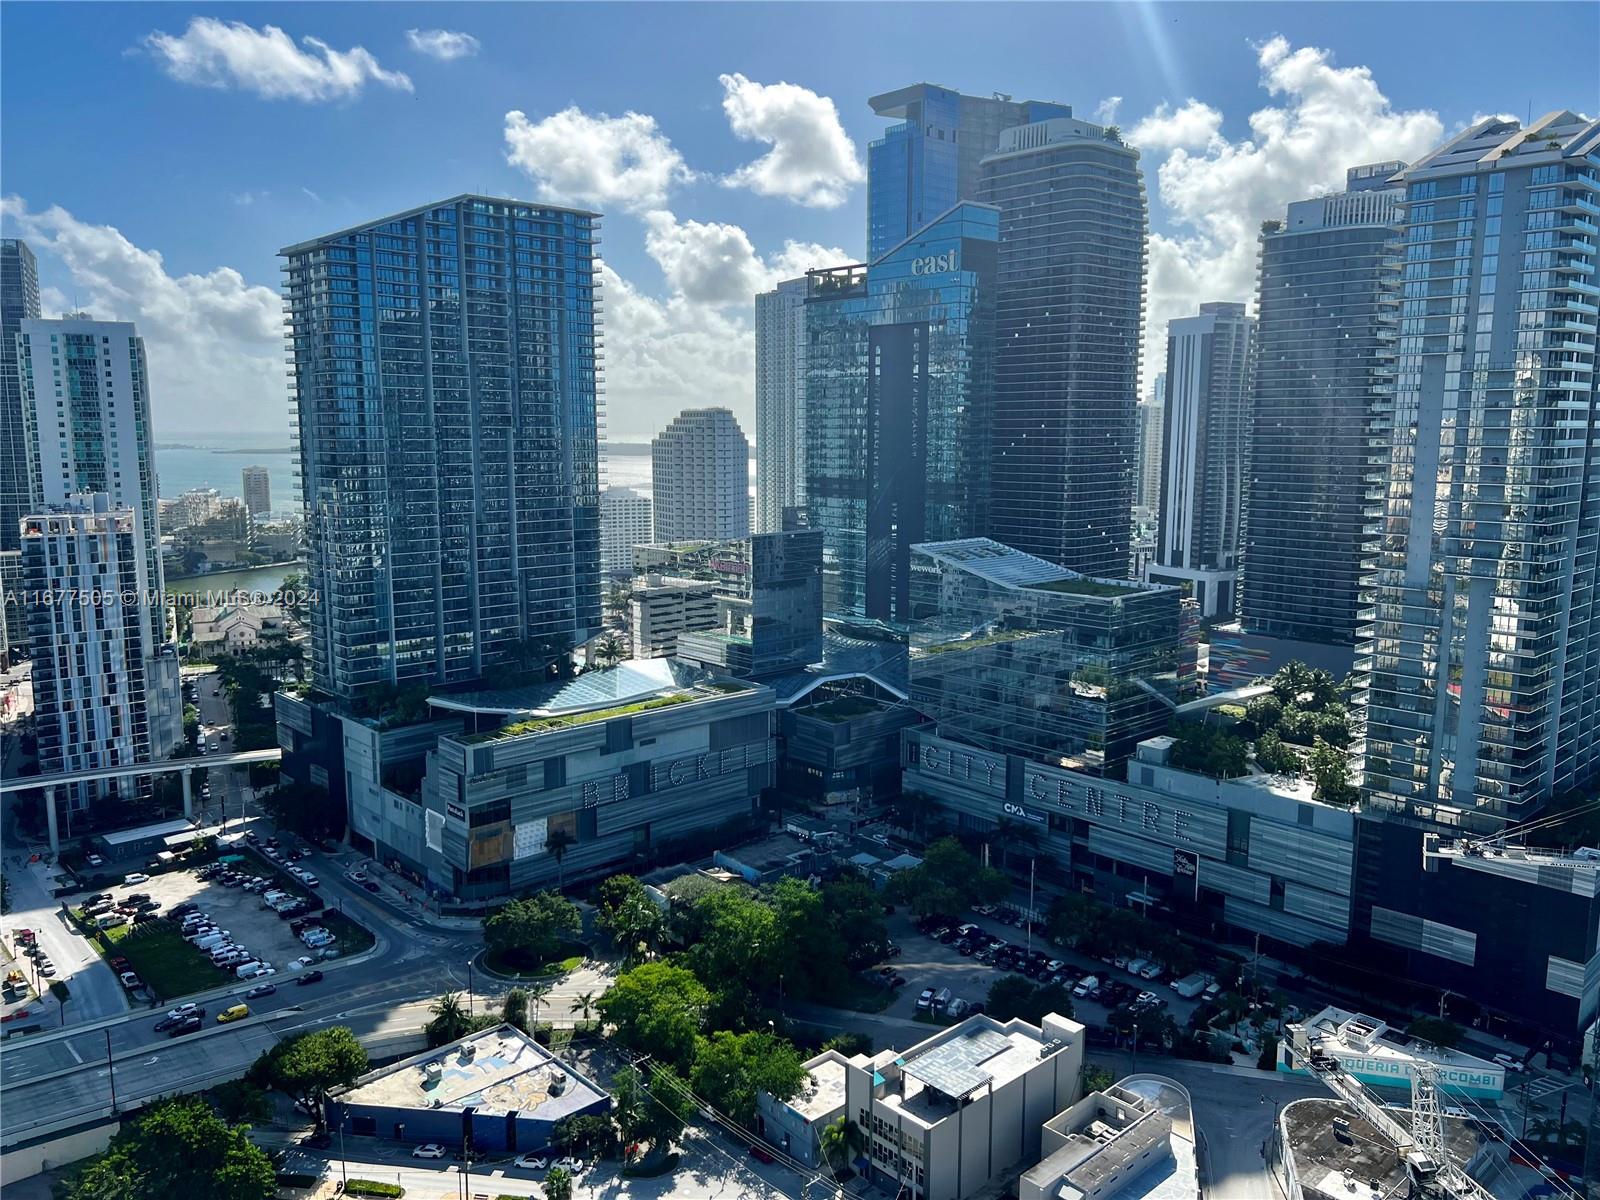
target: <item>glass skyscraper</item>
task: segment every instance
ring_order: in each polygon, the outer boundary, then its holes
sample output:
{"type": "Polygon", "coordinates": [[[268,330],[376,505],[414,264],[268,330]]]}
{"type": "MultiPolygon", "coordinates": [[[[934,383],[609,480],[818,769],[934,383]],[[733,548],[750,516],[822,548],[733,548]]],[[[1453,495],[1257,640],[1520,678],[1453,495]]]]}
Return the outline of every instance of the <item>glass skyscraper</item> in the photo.
{"type": "Polygon", "coordinates": [[[757,465],[755,532],[782,530],[785,510],[803,507],[805,498],[805,305],[807,282],[804,277],[780,282],[774,289],[755,297],[756,404],[755,431],[757,465]]]}
{"type": "Polygon", "coordinates": [[[1060,117],[1006,130],[995,152],[982,160],[980,199],[1000,209],[993,442],[994,469],[991,532],[998,541],[1088,575],[1128,576],[1138,444],[1137,386],[1144,301],[1147,219],[1145,191],[1137,151],[1123,144],[1113,130],[1060,117]]]}
{"type": "Polygon", "coordinates": [[[16,552],[20,546],[20,521],[31,506],[32,474],[29,462],[29,437],[18,363],[17,337],[23,320],[40,318],[41,313],[36,259],[27,244],[18,238],[0,239],[0,552],[16,552]]]}
{"type": "Polygon", "coordinates": [[[1600,770],[1600,623],[1596,558],[1600,532],[1600,438],[1594,369],[1600,292],[1594,273],[1600,236],[1600,122],[1557,111],[1530,125],[1493,118],[1478,122],[1397,176],[1405,188],[1404,265],[1398,277],[1398,354],[1385,389],[1394,404],[1387,449],[1388,476],[1357,666],[1370,674],[1358,707],[1365,718],[1365,788],[1372,804],[1474,829],[1523,818],[1553,796],[1590,785],[1600,770]]]}
{"type": "Polygon", "coordinates": [[[852,266],[811,273],[806,310],[807,501],[810,526],[824,532],[824,601],[829,614],[903,621],[909,598],[910,547],[917,542],[970,536],[983,527],[987,509],[989,403],[992,381],[994,274],[998,213],[988,206],[962,202],[867,266],[852,266]]]}
{"type": "Polygon", "coordinates": [[[1256,377],[1240,598],[1240,618],[1248,633],[1352,647],[1355,641],[1371,479],[1369,439],[1381,433],[1384,417],[1376,403],[1380,369],[1387,384],[1395,332],[1385,316],[1398,301],[1387,285],[1398,259],[1402,190],[1388,182],[1406,164],[1389,161],[1350,169],[1345,192],[1289,204],[1285,219],[1264,224],[1260,240],[1256,377]]]}
{"type": "Polygon", "coordinates": [[[312,612],[313,676],[318,688],[343,699],[382,683],[441,685],[474,678],[500,661],[551,658],[598,633],[600,622],[598,522],[596,244],[597,214],[490,197],[463,195],[283,249],[311,583],[321,602],[312,612]]]}
{"type": "Polygon", "coordinates": [[[868,261],[875,260],[960,201],[977,199],[982,158],[996,148],[1003,131],[1013,126],[1072,115],[1069,105],[1036,101],[1013,102],[1008,96],[974,97],[932,84],[920,83],[870,98],[869,103],[876,115],[899,120],[868,146],[868,261]]]}

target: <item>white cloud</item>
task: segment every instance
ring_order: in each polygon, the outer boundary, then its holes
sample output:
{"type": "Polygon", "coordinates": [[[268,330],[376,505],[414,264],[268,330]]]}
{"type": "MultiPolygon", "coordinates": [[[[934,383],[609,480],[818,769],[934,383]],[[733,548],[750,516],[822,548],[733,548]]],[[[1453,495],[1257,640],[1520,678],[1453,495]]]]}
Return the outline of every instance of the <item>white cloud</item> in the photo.
{"type": "Polygon", "coordinates": [[[742,140],[766,142],[771,148],[765,155],[728,175],[723,181],[726,186],[745,187],[761,195],[782,197],[809,207],[835,208],[844,203],[851,188],[866,177],[854,145],[842,127],[834,101],[803,87],[785,82],[761,84],[736,73],[719,76],[725,91],[723,107],[733,133],[742,140]]]}
{"type": "Polygon", "coordinates": [[[541,197],[553,203],[589,205],[604,210],[613,205],[637,212],[662,207],[673,187],[695,178],[667,137],[660,132],[653,117],[630,111],[618,117],[588,114],[574,106],[533,123],[520,110],[506,113],[504,132],[508,162],[524,171],[538,186],[541,197]]]}
{"type": "Polygon", "coordinates": [[[342,52],[311,36],[302,38],[303,50],[282,29],[267,24],[259,30],[243,22],[229,22],[207,17],[193,17],[182,36],[154,30],[142,44],[157,58],[166,74],[178,82],[221,89],[236,88],[257,93],[265,98],[319,102],[357,97],[369,81],[398,90],[413,91],[410,79],[401,72],[384,70],[373,55],[359,45],[342,52]]]}
{"type": "Polygon", "coordinates": [[[1111,124],[1116,122],[1118,112],[1123,101],[1123,97],[1119,95],[1114,95],[1102,99],[1093,110],[1094,121],[1100,124],[1111,124]]]}
{"type": "Polygon", "coordinates": [[[757,254],[743,227],[719,222],[679,221],[670,211],[657,210],[646,215],[646,251],[656,260],[674,294],[696,304],[752,306],[755,293],[770,289],[778,280],[802,275],[806,269],[852,261],[844,250],[790,240],[778,254],[765,261],[757,254]]]}
{"type": "Polygon", "coordinates": [[[1139,146],[1141,128],[1154,135],[1142,148],[1170,147],[1156,174],[1174,232],[1152,235],[1150,246],[1150,307],[1144,351],[1145,385],[1164,367],[1166,321],[1193,313],[1200,301],[1253,300],[1258,229],[1263,220],[1282,217],[1286,203],[1343,187],[1346,167],[1391,159],[1414,160],[1441,141],[1443,124],[1432,110],[1396,111],[1365,67],[1337,67],[1329,51],[1312,47],[1293,48],[1280,36],[1257,47],[1261,86],[1276,100],[1249,116],[1250,136],[1233,142],[1209,123],[1212,109],[1194,100],[1174,112],[1163,105],[1128,135],[1139,146]]]}
{"type": "MultiPolygon", "coordinates": [[[[270,287],[248,284],[236,269],[221,266],[206,274],[170,275],[159,252],[134,245],[113,226],[87,224],[57,205],[34,213],[20,197],[6,196],[3,213],[42,258],[57,260],[71,280],[74,305],[102,319],[135,320],[149,350],[153,416],[158,438],[225,425],[284,433],[288,419],[280,296],[270,287]]],[[[42,290],[54,313],[67,309],[65,289],[51,285],[42,290]]]]}
{"type": "Polygon", "coordinates": [[[1139,122],[1129,133],[1128,140],[1142,150],[1173,149],[1179,147],[1203,148],[1220,133],[1222,114],[1210,106],[1192,98],[1175,111],[1165,103],[1139,122]]]}
{"type": "Polygon", "coordinates": [[[405,32],[408,43],[415,51],[443,61],[451,61],[476,55],[481,47],[479,40],[468,33],[439,29],[410,29],[405,32]]]}

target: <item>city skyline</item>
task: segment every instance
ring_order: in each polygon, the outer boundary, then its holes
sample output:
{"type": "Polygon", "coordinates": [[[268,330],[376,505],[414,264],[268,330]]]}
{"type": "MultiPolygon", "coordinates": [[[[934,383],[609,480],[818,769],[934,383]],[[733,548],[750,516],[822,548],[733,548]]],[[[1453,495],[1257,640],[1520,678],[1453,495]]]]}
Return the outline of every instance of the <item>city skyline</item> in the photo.
{"type": "MultiPolygon", "coordinates": [[[[1084,119],[1115,120],[1143,155],[1153,232],[1141,391],[1159,368],[1166,321],[1209,299],[1253,300],[1255,227],[1291,201],[1338,188],[1349,165],[1418,155],[1485,112],[1538,113],[1596,101],[1582,54],[1551,55],[1534,22],[1503,20],[1503,6],[1474,6],[1441,27],[1419,5],[1389,8],[1382,26],[1359,6],[1209,7],[1200,22],[1194,6],[1127,5],[1032,11],[1045,23],[1072,23],[1066,62],[1013,62],[984,49],[980,38],[896,32],[871,72],[810,57],[800,65],[781,49],[794,17],[753,9],[748,26],[772,35],[730,43],[693,10],[672,6],[629,14],[623,35],[616,11],[543,6],[540,19],[560,30],[584,19],[598,36],[616,32],[619,63],[641,62],[634,84],[620,93],[564,67],[536,86],[509,66],[532,23],[512,9],[416,6],[390,21],[369,7],[330,5],[285,17],[269,7],[236,5],[224,21],[186,20],[168,8],[123,5],[74,38],[75,52],[96,66],[72,86],[11,55],[2,90],[8,115],[6,234],[27,237],[40,258],[46,311],[83,307],[101,319],[145,318],[154,369],[163,379],[155,422],[170,435],[215,424],[215,397],[229,397],[237,430],[286,430],[275,247],[415,204],[417,197],[478,190],[530,200],[564,198],[605,212],[610,430],[618,440],[648,440],[681,407],[727,403],[747,429],[754,427],[753,295],[805,269],[864,258],[866,145],[885,131],[867,97],[914,79],[1069,104],[1084,119]],[[80,110],[101,101],[100,88],[115,88],[126,135],[88,166],[30,130],[35,105],[80,110]],[[389,153],[418,123],[448,122],[460,149],[420,168],[389,153]],[[407,43],[405,28],[433,22],[477,40],[471,62],[435,58],[407,43]],[[691,33],[693,52],[666,68],[645,64],[640,48],[664,22],[691,33]],[[1426,78],[1406,69],[1407,29],[1426,37],[1462,69],[1426,78]],[[187,203],[172,205],[164,169],[196,137],[212,139],[215,153],[181,163],[187,203]],[[250,150],[258,136],[222,137],[222,130],[302,139],[293,163],[270,162],[250,150]],[[1541,71],[1485,89],[1525,43],[1541,52],[1541,71]],[[354,64],[347,79],[329,67],[334,53],[354,64]],[[142,291],[161,301],[153,315],[139,311],[142,291]],[[172,145],[166,131],[181,118],[187,135],[172,145]],[[252,74],[240,49],[263,50],[252,74]]],[[[818,9],[807,30],[868,33],[893,20],[886,8],[818,9]]],[[[51,6],[24,6],[11,15],[14,46],[52,37],[51,6]]],[[[953,34],[995,19],[995,8],[941,9],[953,34]]],[[[1579,47],[1592,11],[1563,7],[1561,19],[1579,47]]]]}

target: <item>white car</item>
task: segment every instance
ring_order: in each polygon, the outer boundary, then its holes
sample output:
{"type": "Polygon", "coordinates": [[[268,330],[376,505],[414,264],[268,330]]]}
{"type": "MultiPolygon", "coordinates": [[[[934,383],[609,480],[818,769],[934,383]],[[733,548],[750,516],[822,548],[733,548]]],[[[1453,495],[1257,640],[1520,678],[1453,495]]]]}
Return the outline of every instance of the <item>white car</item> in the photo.
{"type": "Polygon", "coordinates": [[[443,1145],[436,1143],[428,1143],[416,1147],[412,1153],[412,1158],[431,1159],[442,1159],[445,1155],[446,1151],[443,1145]]]}
{"type": "Polygon", "coordinates": [[[552,1165],[552,1169],[561,1169],[574,1176],[582,1173],[586,1168],[586,1162],[577,1158],[567,1156],[557,1159],[552,1165]]]}
{"type": "Polygon", "coordinates": [[[313,874],[309,872],[302,872],[300,876],[301,880],[306,886],[314,889],[319,887],[320,883],[317,877],[313,874]]]}
{"type": "Polygon", "coordinates": [[[286,966],[286,970],[298,970],[306,968],[313,964],[317,960],[312,956],[302,956],[298,958],[290,961],[286,966]]]}
{"type": "Polygon", "coordinates": [[[126,875],[123,881],[125,885],[135,885],[144,883],[149,881],[150,877],[148,874],[137,872],[126,875]]]}
{"type": "Polygon", "coordinates": [[[1504,1052],[1493,1055],[1493,1061],[1508,1071],[1515,1072],[1523,1072],[1525,1067],[1522,1061],[1504,1052]]]}
{"type": "Polygon", "coordinates": [[[179,1005],[168,1011],[167,1017],[175,1020],[179,1020],[193,1012],[198,1008],[198,1004],[193,1002],[188,1002],[179,1005]]]}
{"type": "Polygon", "coordinates": [[[542,1155],[524,1154],[514,1160],[514,1166],[521,1169],[544,1170],[549,1166],[548,1158],[542,1155]]]}

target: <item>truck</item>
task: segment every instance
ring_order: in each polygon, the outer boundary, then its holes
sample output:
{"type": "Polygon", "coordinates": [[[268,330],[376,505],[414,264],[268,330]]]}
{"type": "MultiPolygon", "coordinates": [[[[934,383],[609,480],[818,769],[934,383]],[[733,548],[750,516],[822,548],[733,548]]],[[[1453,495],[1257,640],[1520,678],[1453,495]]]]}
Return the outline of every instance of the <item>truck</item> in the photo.
{"type": "Polygon", "coordinates": [[[1090,998],[1098,993],[1100,982],[1096,976],[1090,975],[1082,979],[1073,990],[1073,997],[1081,999],[1090,998]]]}
{"type": "Polygon", "coordinates": [[[1209,976],[1201,972],[1195,972],[1178,979],[1171,984],[1172,990],[1182,998],[1193,998],[1201,994],[1212,981],[1209,976]]]}

